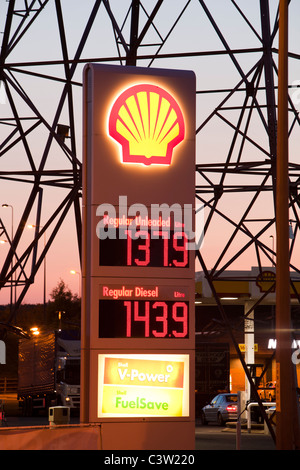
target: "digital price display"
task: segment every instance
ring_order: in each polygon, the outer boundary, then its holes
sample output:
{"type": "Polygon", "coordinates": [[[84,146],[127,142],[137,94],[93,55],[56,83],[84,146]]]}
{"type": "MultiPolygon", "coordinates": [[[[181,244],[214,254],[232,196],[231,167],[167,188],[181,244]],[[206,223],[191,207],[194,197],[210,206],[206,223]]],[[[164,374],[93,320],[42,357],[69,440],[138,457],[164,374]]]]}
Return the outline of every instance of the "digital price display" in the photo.
{"type": "Polygon", "coordinates": [[[170,230],[154,230],[146,229],[134,230],[118,228],[114,233],[114,237],[109,237],[99,241],[100,245],[99,252],[99,266],[123,266],[146,267],[164,267],[189,268],[189,252],[187,248],[188,241],[186,233],[182,230],[178,231],[170,230]]]}
{"type": "Polygon", "coordinates": [[[126,338],[188,338],[189,334],[188,323],[189,325],[189,306],[188,302],[176,301],[156,301],[134,300],[99,300],[99,338],[126,338]]]}
{"type": "Polygon", "coordinates": [[[185,288],[175,289],[170,286],[129,286],[101,285],[100,289],[99,310],[99,338],[189,338],[189,302],[185,300],[186,296],[185,288]]]}

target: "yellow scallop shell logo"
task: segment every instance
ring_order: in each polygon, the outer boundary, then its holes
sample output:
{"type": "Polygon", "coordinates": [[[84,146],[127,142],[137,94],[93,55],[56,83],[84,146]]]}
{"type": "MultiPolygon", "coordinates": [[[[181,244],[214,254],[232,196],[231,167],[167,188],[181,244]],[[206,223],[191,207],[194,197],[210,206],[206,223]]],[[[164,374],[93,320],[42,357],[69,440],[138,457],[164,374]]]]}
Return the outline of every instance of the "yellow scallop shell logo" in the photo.
{"type": "Polygon", "coordinates": [[[122,163],[141,163],[147,165],[155,164],[162,165],[170,165],[172,160],[173,150],[184,138],[185,130],[183,115],[177,102],[167,91],[160,87],[150,84],[141,84],[129,88],[122,93],[116,100],[112,107],[109,118],[109,135],[121,145],[122,151],[122,163]]]}

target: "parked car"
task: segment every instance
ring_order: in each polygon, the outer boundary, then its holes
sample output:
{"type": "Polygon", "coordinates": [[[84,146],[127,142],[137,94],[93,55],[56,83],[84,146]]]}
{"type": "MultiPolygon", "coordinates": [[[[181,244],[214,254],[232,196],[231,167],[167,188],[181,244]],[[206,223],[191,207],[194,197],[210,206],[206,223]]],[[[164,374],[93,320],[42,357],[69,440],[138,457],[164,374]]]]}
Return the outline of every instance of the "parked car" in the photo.
{"type": "Polygon", "coordinates": [[[208,424],[208,422],[215,422],[220,425],[224,425],[228,421],[233,420],[237,420],[238,397],[237,394],[227,393],[222,393],[215,396],[211,402],[202,408],[201,415],[201,421],[203,425],[208,424]]]}

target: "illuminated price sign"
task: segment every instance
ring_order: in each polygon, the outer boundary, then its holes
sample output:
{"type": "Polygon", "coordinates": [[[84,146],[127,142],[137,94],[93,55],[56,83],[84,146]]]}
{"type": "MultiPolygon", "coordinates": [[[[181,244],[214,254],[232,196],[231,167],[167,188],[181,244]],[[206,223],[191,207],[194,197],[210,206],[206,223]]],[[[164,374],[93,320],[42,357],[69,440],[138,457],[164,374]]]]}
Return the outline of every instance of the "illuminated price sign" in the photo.
{"type": "Polygon", "coordinates": [[[87,64],[84,71],[83,185],[83,280],[82,299],[81,422],[95,422],[103,418],[136,417],[159,417],[158,421],[136,420],[114,428],[113,433],[104,429],[106,445],[122,445],[125,437],[126,448],[145,448],[144,435],[150,436],[146,445],[156,449],[158,436],[164,435],[166,449],[180,437],[180,444],[188,448],[194,440],[193,398],[194,392],[194,290],[195,258],[193,245],[194,235],[195,179],[195,108],[196,80],[193,72],[133,67],[87,64]],[[166,428],[167,417],[184,417],[184,420],[171,420],[166,428]]]}
{"type": "Polygon", "coordinates": [[[99,338],[189,338],[189,301],[182,300],[186,297],[185,288],[175,289],[169,286],[157,286],[152,288],[141,286],[116,286],[104,285],[100,287],[101,298],[99,301],[99,338]]]}
{"type": "Polygon", "coordinates": [[[154,230],[147,229],[133,230],[120,228],[116,230],[116,237],[100,240],[99,261],[99,266],[118,266],[151,267],[164,267],[189,268],[189,250],[187,249],[188,241],[185,231],[154,230]]]}
{"type": "Polygon", "coordinates": [[[189,335],[188,329],[189,319],[189,303],[176,301],[115,300],[99,300],[99,338],[106,338],[122,337],[133,338],[187,338],[189,335]]]}

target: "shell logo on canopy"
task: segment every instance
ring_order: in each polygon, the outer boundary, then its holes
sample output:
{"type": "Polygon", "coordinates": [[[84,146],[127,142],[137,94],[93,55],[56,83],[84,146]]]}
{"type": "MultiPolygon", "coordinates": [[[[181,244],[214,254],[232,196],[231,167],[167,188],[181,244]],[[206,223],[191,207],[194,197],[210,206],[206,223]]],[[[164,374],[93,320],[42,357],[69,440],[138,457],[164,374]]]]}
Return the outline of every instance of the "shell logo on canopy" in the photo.
{"type": "Polygon", "coordinates": [[[177,102],[167,91],[160,87],[152,84],[138,84],[127,89],[117,98],[112,107],[109,118],[109,135],[121,145],[122,149],[122,163],[137,163],[147,165],[155,164],[158,165],[170,165],[172,161],[173,149],[184,139],[185,133],[185,128],[183,114],[177,102]]]}

